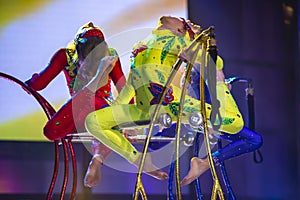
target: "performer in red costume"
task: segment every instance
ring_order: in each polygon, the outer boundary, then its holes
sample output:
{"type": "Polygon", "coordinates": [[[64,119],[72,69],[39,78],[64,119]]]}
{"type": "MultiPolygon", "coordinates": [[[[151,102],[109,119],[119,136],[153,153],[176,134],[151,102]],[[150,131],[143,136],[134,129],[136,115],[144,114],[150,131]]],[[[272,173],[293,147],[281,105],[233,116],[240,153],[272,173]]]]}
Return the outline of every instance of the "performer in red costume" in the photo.
{"type": "MultiPolygon", "coordinates": [[[[108,106],[108,100],[111,96],[111,79],[119,92],[125,84],[126,80],[122,71],[120,61],[115,49],[107,47],[103,34],[99,27],[95,26],[92,21],[80,27],[73,41],[65,48],[61,48],[54,54],[46,68],[38,74],[36,72],[26,83],[33,89],[37,91],[43,89],[63,70],[65,76],[71,97],[71,99],[62,106],[60,110],[48,121],[44,128],[44,135],[50,140],[56,140],[64,137],[68,134],[72,133],[85,131],[84,122],[87,115],[91,112],[104,107],[108,106]]],[[[99,183],[101,178],[101,167],[104,159],[110,154],[111,150],[102,144],[95,140],[92,145],[93,157],[89,165],[84,182],[85,186],[91,187],[99,183]]]]}

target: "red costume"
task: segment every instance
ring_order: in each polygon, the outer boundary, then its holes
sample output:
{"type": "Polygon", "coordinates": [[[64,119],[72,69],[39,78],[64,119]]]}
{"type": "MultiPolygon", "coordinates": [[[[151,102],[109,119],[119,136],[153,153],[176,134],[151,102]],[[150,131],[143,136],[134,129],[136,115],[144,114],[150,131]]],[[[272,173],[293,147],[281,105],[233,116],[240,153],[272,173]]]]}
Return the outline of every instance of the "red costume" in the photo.
{"type": "MultiPolygon", "coordinates": [[[[109,75],[110,76],[106,85],[100,88],[94,93],[87,88],[84,87],[90,80],[94,76],[93,72],[87,72],[87,74],[82,75],[79,69],[81,65],[79,65],[80,56],[78,54],[77,44],[80,42],[84,43],[90,37],[97,37],[104,41],[104,37],[103,34],[98,27],[96,27],[91,23],[89,23],[80,28],[79,32],[73,42],[65,48],[59,49],[53,56],[47,67],[41,72],[39,74],[35,73],[30,80],[26,82],[33,90],[42,90],[62,71],[64,72],[70,94],[72,98],[62,106],[60,110],[48,121],[44,128],[44,135],[51,140],[56,140],[64,137],[68,134],[72,133],[85,131],[84,124],[86,115],[93,111],[107,106],[108,104],[106,99],[111,96],[111,79],[119,92],[125,84],[126,80],[121,68],[120,60],[118,59],[109,75]]],[[[103,145],[101,145],[102,156],[106,157],[111,151],[103,145]]],[[[117,52],[113,48],[108,48],[106,55],[117,56],[117,52]]]]}

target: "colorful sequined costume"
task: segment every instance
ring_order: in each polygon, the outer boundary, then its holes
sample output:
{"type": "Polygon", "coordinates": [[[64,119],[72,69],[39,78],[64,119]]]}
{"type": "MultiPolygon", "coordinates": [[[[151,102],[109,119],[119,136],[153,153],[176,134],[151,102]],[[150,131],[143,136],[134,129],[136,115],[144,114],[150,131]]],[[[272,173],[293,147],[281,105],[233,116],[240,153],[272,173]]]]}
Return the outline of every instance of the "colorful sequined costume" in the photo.
{"type": "MultiPolygon", "coordinates": [[[[256,150],[261,147],[262,143],[263,143],[262,136],[254,131],[244,126],[241,131],[236,134],[231,134],[224,132],[221,134],[215,134],[215,138],[216,137],[229,142],[223,148],[219,149],[212,154],[214,160],[217,165],[224,161],[256,150]]],[[[191,82],[188,88],[188,94],[192,97],[196,99],[200,99],[200,87],[199,83],[200,75],[199,69],[197,70],[193,69],[191,75],[191,82]]],[[[156,136],[160,136],[175,137],[176,128],[176,124],[174,124],[169,128],[163,129],[162,131],[156,134],[156,136]]],[[[161,142],[159,143],[150,143],[149,147],[154,150],[160,148],[168,143],[164,142],[161,142]]],[[[205,91],[206,103],[210,104],[211,102],[210,95],[207,87],[205,87],[205,91]]],[[[191,130],[185,127],[186,126],[181,126],[181,133],[185,133],[191,130]]]]}
{"type": "MultiPolygon", "coordinates": [[[[225,132],[221,134],[215,134],[216,137],[220,138],[229,142],[231,142],[222,148],[220,149],[219,149],[212,154],[214,160],[216,164],[219,164],[224,161],[228,159],[236,157],[240,155],[254,151],[261,147],[262,143],[263,143],[261,135],[248,128],[244,126],[241,131],[240,131],[236,134],[229,134],[225,132]]],[[[200,99],[199,83],[200,75],[199,70],[194,70],[193,68],[191,76],[191,83],[189,89],[189,94],[193,97],[197,99],[200,99]]],[[[206,102],[210,103],[210,98],[206,98],[206,102]]],[[[207,93],[206,97],[210,97],[209,96],[209,93],[207,89],[207,93]]]]}
{"type": "MultiPolygon", "coordinates": [[[[78,132],[85,131],[84,122],[85,122],[85,118],[90,112],[108,106],[107,100],[106,99],[111,97],[111,79],[119,92],[125,84],[126,80],[122,71],[120,61],[118,59],[109,75],[110,76],[106,85],[100,88],[94,93],[84,86],[92,79],[95,74],[81,74],[78,63],[78,53],[76,47],[78,40],[84,40],[82,42],[89,37],[96,36],[104,40],[104,36],[98,27],[91,27],[87,24],[85,24],[76,35],[76,38],[65,48],[61,48],[55,53],[46,69],[38,74],[34,74],[30,80],[25,82],[35,90],[42,90],[63,70],[66,79],[70,94],[72,97],[69,101],[65,103],[47,123],[44,128],[44,135],[51,140],[56,140],[64,137],[68,134],[78,132]]],[[[99,148],[104,159],[111,151],[111,150],[102,144],[94,143],[93,148],[99,148]]],[[[117,56],[117,51],[109,47],[106,55],[117,56]]],[[[99,66],[93,66],[97,68],[99,66]]]]}
{"type": "MultiPolygon", "coordinates": [[[[112,106],[96,111],[88,115],[86,119],[86,129],[103,143],[131,162],[134,162],[140,154],[130,143],[116,128],[119,124],[149,120],[155,106],[158,102],[160,95],[169,76],[173,66],[178,58],[178,54],[183,48],[188,46],[191,42],[187,33],[184,37],[174,35],[170,30],[153,30],[151,37],[148,41],[139,43],[134,49],[132,56],[132,65],[128,80],[125,86],[112,106]],[[136,105],[128,105],[127,102],[135,95],[136,105]]],[[[220,111],[222,118],[222,123],[219,130],[233,134],[239,132],[243,126],[243,119],[226,85],[222,82],[217,82],[217,92],[220,103],[220,111]]],[[[160,113],[167,113],[171,116],[173,121],[176,121],[178,110],[181,89],[171,84],[163,101],[163,106],[160,110],[160,113]]],[[[186,95],[183,111],[183,123],[188,123],[188,117],[190,113],[199,112],[200,108],[200,101],[186,95]]],[[[211,105],[206,104],[207,116],[210,116],[211,105]]],[[[218,69],[223,66],[217,66],[218,69]]]]}

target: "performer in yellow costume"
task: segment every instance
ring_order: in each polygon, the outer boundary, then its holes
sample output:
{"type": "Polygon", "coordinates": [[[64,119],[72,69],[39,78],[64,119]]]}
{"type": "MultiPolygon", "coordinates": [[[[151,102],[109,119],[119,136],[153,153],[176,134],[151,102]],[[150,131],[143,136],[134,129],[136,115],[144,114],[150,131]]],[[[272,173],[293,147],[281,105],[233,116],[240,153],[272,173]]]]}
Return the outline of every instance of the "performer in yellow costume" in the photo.
{"type": "MultiPolygon", "coordinates": [[[[86,119],[86,126],[87,130],[103,143],[133,164],[138,165],[141,157],[141,153],[137,151],[125,137],[120,132],[117,128],[119,124],[149,120],[151,116],[155,106],[159,102],[160,95],[176,61],[181,51],[190,45],[192,40],[186,27],[182,20],[175,17],[164,16],[159,19],[158,27],[153,31],[149,40],[137,44],[134,48],[131,59],[131,70],[126,84],[120,94],[112,105],[103,109],[98,110],[89,114],[86,119]],[[135,96],[136,105],[128,105],[128,102],[135,96]]],[[[242,117],[226,85],[222,80],[217,83],[217,93],[220,104],[220,114],[222,119],[222,123],[218,131],[234,134],[240,131],[244,125],[242,117]]],[[[163,101],[163,106],[160,110],[161,113],[168,113],[175,122],[177,118],[181,89],[171,84],[163,101]]],[[[191,113],[200,112],[200,101],[186,95],[183,111],[182,123],[188,123],[188,118],[191,113]]],[[[147,154],[144,169],[145,172],[161,180],[167,178],[167,174],[155,168],[152,164],[150,155],[147,154]]],[[[217,63],[217,71],[222,71],[223,64],[222,59],[218,56],[217,63]]],[[[207,116],[210,116],[211,109],[211,105],[206,104],[207,116]]]]}

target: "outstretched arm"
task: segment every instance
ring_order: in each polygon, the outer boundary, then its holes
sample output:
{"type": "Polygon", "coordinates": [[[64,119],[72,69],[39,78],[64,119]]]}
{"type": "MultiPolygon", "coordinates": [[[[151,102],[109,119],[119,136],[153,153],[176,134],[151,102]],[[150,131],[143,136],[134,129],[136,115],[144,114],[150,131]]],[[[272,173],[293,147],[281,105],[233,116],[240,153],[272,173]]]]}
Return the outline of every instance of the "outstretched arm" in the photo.
{"type": "Polygon", "coordinates": [[[32,78],[25,82],[31,87],[31,88],[37,91],[44,89],[63,69],[66,66],[67,62],[66,52],[65,49],[61,48],[53,55],[48,65],[43,71],[38,74],[36,73],[32,75],[32,78]]]}

